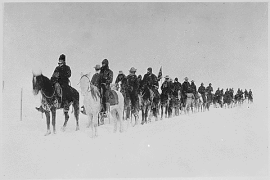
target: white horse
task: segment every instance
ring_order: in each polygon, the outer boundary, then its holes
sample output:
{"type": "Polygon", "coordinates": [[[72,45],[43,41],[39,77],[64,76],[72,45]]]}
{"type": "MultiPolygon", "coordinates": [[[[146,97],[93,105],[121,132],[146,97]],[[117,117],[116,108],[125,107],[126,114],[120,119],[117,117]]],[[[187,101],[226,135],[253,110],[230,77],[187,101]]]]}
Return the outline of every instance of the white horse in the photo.
{"type": "Polygon", "coordinates": [[[91,84],[90,81],[90,73],[88,74],[83,75],[83,73],[81,73],[81,76],[79,84],[80,84],[81,92],[84,97],[83,103],[85,110],[86,114],[88,117],[89,123],[88,127],[90,127],[91,125],[92,131],[92,137],[96,137],[98,136],[97,127],[98,123],[99,113],[101,109],[100,93],[97,87],[91,84]]]}
{"type": "Polygon", "coordinates": [[[109,115],[111,115],[113,117],[114,121],[114,132],[118,131],[117,130],[117,121],[119,121],[120,125],[120,132],[123,132],[123,120],[124,104],[124,97],[122,93],[116,90],[117,89],[116,84],[111,84],[111,89],[116,92],[116,93],[118,97],[118,104],[114,105],[110,105],[109,111],[110,111],[109,115]]]}

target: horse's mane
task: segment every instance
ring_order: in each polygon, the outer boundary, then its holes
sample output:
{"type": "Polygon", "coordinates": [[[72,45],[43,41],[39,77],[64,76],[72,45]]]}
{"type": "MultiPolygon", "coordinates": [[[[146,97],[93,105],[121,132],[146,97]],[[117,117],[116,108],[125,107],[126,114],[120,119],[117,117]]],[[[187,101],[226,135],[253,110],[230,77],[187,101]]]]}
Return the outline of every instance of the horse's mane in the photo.
{"type": "Polygon", "coordinates": [[[91,95],[93,98],[93,100],[94,98],[97,102],[98,98],[100,98],[100,93],[96,86],[92,85],[91,83],[90,85],[90,89],[91,95]]]}

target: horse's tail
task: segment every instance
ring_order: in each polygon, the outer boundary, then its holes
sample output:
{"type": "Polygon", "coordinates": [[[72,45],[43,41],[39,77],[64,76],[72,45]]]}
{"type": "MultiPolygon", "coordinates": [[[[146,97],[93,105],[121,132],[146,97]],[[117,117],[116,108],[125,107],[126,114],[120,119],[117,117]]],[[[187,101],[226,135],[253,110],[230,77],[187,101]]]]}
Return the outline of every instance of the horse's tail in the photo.
{"type": "Polygon", "coordinates": [[[74,89],[75,91],[74,90],[73,104],[72,103],[74,111],[74,115],[77,121],[79,118],[80,108],[79,99],[79,95],[78,91],[74,89]]]}

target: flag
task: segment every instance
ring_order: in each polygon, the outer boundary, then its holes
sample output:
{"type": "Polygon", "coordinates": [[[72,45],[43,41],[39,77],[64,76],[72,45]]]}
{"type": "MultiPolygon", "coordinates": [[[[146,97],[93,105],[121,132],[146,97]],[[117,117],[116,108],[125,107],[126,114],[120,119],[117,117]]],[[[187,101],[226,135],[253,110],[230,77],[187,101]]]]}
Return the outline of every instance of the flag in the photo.
{"type": "Polygon", "coordinates": [[[158,82],[162,77],[162,65],[161,67],[158,74],[158,82]]]}

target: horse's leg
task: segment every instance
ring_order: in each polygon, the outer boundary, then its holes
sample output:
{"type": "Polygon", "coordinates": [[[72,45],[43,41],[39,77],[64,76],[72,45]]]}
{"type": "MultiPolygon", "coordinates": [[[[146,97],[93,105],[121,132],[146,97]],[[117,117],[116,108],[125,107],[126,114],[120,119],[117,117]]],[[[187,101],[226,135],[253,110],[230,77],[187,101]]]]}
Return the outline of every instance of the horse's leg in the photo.
{"type": "Polygon", "coordinates": [[[56,122],[55,124],[56,114],[56,108],[51,108],[52,116],[52,121],[53,129],[53,133],[56,134],[56,130],[55,126],[56,122]]]}
{"type": "Polygon", "coordinates": [[[145,106],[143,104],[141,109],[142,113],[142,120],[141,124],[143,125],[145,122],[145,106]]]}
{"type": "Polygon", "coordinates": [[[45,135],[46,136],[50,134],[51,134],[50,127],[50,112],[46,111],[45,111],[47,126],[47,131],[45,135]]]}
{"type": "Polygon", "coordinates": [[[163,118],[163,105],[161,105],[161,121],[163,118]]]}
{"type": "Polygon", "coordinates": [[[87,128],[91,128],[89,127],[92,126],[93,121],[92,123],[93,114],[89,114],[88,117],[88,123],[87,128]]]}
{"type": "Polygon", "coordinates": [[[120,131],[122,134],[123,130],[123,118],[121,112],[122,111],[124,111],[120,108],[116,115],[117,118],[115,118],[119,120],[117,121],[120,121],[120,131]]]}
{"type": "Polygon", "coordinates": [[[66,110],[64,113],[65,117],[65,121],[62,128],[62,131],[65,131],[66,127],[69,117],[68,112],[66,110]]]}
{"type": "Polygon", "coordinates": [[[74,114],[76,121],[76,131],[79,130],[79,119],[80,109],[79,100],[79,96],[77,100],[73,102],[72,106],[74,110],[74,114]]]}
{"type": "Polygon", "coordinates": [[[92,124],[94,124],[94,128],[95,132],[94,137],[97,137],[98,136],[98,132],[97,128],[98,124],[98,116],[99,112],[97,112],[93,114],[92,117],[92,124]]]}
{"type": "Polygon", "coordinates": [[[88,114],[88,119],[91,125],[92,135],[91,137],[94,138],[94,133],[95,135],[94,128],[94,124],[93,120],[94,122],[93,115],[94,114],[88,114]]]}
{"type": "Polygon", "coordinates": [[[112,115],[113,113],[114,125],[114,133],[118,132],[117,131],[117,119],[115,110],[113,110],[112,115]]]}

